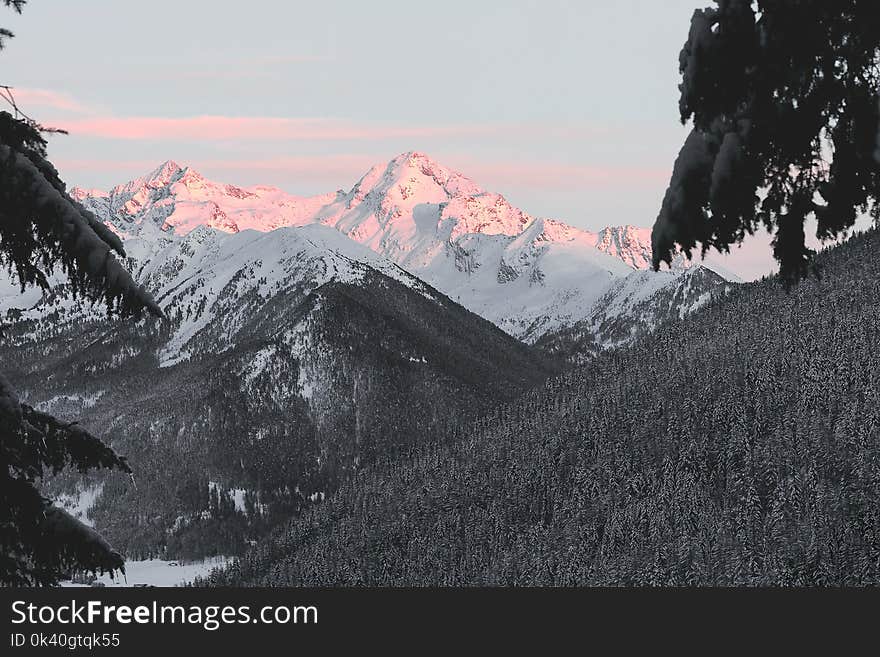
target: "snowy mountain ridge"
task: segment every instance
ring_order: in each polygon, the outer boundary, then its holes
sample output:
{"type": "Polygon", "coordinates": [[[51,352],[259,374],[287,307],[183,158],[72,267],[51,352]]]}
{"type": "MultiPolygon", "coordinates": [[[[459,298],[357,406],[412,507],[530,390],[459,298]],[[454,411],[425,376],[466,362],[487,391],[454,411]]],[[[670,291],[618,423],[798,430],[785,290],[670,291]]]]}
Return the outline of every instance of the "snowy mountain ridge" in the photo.
{"type": "Polygon", "coordinates": [[[484,190],[470,179],[418,152],[408,152],[370,170],[347,192],[342,191],[311,197],[297,197],[272,187],[258,186],[243,188],[211,181],[192,169],[169,161],[146,175],[102,193],[75,188],[70,193],[124,237],[140,233],[143,226],[150,226],[169,239],[184,238],[202,226],[230,235],[249,230],[262,232],[316,225],[328,226],[388,260],[515,336],[531,342],[545,334],[591,319],[599,300],[615,289],[624,290],[628,300],[615,305],[628,308],[667,285],[678,285],[681,272],[693,265],[679,258],[671,271],[645,273],[650,263],[650,229],[630,226],[608,227],[594,234],[556,220],[534,217],[510,204],[502,195],[484,190]],[[631,285],[616,284],[638,272],[631,285]]]}
{"type": "MultiPolygon", "coordinates": [[[[371,272],[398,282],[429,300],[436,299],[436,293],[421,281],[384,258],[326,226],[283,227],[271,232],[246,230],[231,234],[201,224],[180,237],[151,223],[129,225],[127,231],[120,231],[128,256],[126,264],[138,282],[148,288],[162,309],[171,319],[169,333],[158,355],[161,366],[173,365],[192,356],[195,350],[223,351],[250,337],[252,318],[279,298],[302,298],[330,282],[360,285],[371,272]]],[[[42,330],[50,330],[40,323],[46,315],[54,315],[57,322],[68,324],[99,319],[105,314],[103,308],[86,305],[64,293],[66,283],[62,273],[50,277],[53,293],[47,294],[32,288],[22,295],[17,285],[5,277],[0,282],[0,312],[13,312],[17,320],[31,321],[42,330]]]]}
{"type": "Polygon", "coordinates": [[[464,175],[440,165],[420,152],[407,152],[385,165],[375,165],[347,192],[340,191],[309,197],[294,196],[274,187],[261,185],[245,188],[210,181],[194,170],[169,160],[144,176],[116,186],[108,192],[74,187],[70,195],[119,228],[134,223],[152,222],[181,236],[202,224],[226,232],[252,229],[266,232],[280,227],[320,223],[331,225],[374,250],[387,250],[386,256],[394,255],[388,239],[372,243],[383,228],[393,227],[393,233],[412,231],[403,227],[410,220],[423,223],[432,218],[433,206],[441,206],[437,234],[451,240],[472,233],[518,236],[533,223],[542,222],[545,230],[537,231],[545,242],[580,241],[618,258],[635,269],[649,269],[651,251],[650,228],[631,226],[608,226],[597,232],[583,230],[553,219],[538,219],[513,206],[501,195],[485,191],[464,175]]]}
{"type": "Polygon", "coordinates": [[[70,195],[118,230],[126,231],[134,224],[150,223],[181,237],[199,226],[206,226],[230,233],[251,229],[266,232],[280,227],[302,225],[321,207],[335,198],[335,194],[306,198],[293,197],[274,187],[257,186],[246,189],[208,180],[194,170],[169,160],[148,174],[117,186],[107,192],[77,188],[71,189],[70,195]]]}

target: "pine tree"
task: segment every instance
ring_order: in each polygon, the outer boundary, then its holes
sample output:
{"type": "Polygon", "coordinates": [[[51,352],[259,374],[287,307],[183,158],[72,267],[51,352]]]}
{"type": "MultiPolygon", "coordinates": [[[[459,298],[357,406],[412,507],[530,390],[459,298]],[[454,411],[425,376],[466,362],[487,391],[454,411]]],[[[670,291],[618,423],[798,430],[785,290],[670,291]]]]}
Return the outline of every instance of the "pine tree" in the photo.
{"type": "MultiPolygon", "coordinates": [[[[57,268],[69,277],[73,294],[92,301],[104,300],[110,314],[129,317],[146,309],[158,317],[162,312],[144,289],[138,286],[112,253],[126,256],[120,239],[70,197],[54,166],[48,161],[43,127],[21,114],[8,87],[4,91],[16,114],[0,111],[0,264],[24,289],[32,284],[48,290],[48,278],[57,268]]],[[[47,472],[56,473],[70,466],[82,472],[97,468],[111,468],[130,473],[128,463],[95,437],[76,425],[65,423],[20,402],[7,380],[0,375],[0,585],[53,585],[65,574],[75,571],[105,572],[123,569],[123,559],[96,532],[57,507],[39,492],[36,484],[47,472]]],[[[3,0],[5,6],[20,12],[25,0],[3,0]]],[[[7,30],[0,30],[0,49],[12,34],[7,30]]]]}
{"type": "Polygon", "coordinates": [[[680,111],[682,123],[693,118],[693,128],[679,154],[652,235],[654,267],[670,261],[676,244],[689,254],[700,242],[703,252],[713,247],[724,252],[762,225],[775,234],[773,248],[783,279],[792,283],[808,274],[814,253],[805,246],[804,220],[816,218],[818,239],[835,238],[854,225],[857,211],[877,210],[880,169],[878,141],[878,88],[880,84],[880,17],[875,0],[823,0],[807,2],[796,0],[716,0],[717,7],[694,11],[689,35],[680,55],[681,84],[680,111]]]}

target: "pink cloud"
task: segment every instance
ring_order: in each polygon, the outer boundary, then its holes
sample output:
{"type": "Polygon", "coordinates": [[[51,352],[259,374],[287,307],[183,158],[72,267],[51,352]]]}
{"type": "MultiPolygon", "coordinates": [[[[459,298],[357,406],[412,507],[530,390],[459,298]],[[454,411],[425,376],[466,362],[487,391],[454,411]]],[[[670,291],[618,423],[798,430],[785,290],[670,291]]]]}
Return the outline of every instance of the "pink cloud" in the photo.
{"type": "Polygon", "coordinates": [[[34,106],[53,109],[59,111],[81,114],[90,114],[96,112],[95,108],[82,103],[69,94],[41,89],[12,87],[12,93],[16,102],[22,110],[28,113],[30,108],[34,106]]]}
{"type": "MultiPolygon", "coordinates": [[[[415,125],[404,126],[375,122],[330,118],[203,115],[180,117],[117,116],[105,109],[85,103],[66,93],[42,89],[13,89],[16,100],[25,112],[31,106],[54,109],[60,115],[47,117],[40,113],[39,120],[68,131],[75,136],[120,140],[220,141],[251,140],[322,141],[483,137],[529,139],[580,139],[594,137],[607,137],[613,130],[609,125],[580,123],[569,124],[553,122],[415,125]]],[[[266,68],[285,63],[326,61],[329,57],[316,55],[277,55],[255,58],[262,66],[249,66],[245,75],[272,75],[266,68]]],[[[217,75],[228,77],[235,72],[225,69],[221,71],[185,71],[183,75],[196,77],[217,75]]]]}
{"type": "MultiPolygon", "coordinates": [[[[371,167],[381,161],[381,156],[340,154],[336,155],[226,159],[198,158],[184,161],[179,159],[180,165],[188,165],[206,176],[219,182],[228,182],[240,185],[265,184],[283,185],[304,180],[316,183],[313,193],[319,193],[341,187],[349,187],[371,167]]],[[[124,181],[128,177],[140,176],[156,167],[160,163],[154,160],[132,159],[73,159],[59,158],[55,162],[64,179],[76,184],[76,177],[88,174],[92,177],[96,174],[107,181],[107,188],[124,181]]]]}
{"type": "Polygon", "coordinates": [[[482,135],[501,132],[504,127],[488,125],[450,125],[398,127],[373,123],[362,123],[341,119],[307,118],[200,116],[175,118],[165,117],[125,117],[100,116],[56,121],[59,126],[69,131],[72,135],[121,140],[173,140],[196,141],[249,140],[299,140],[310,141],[375,140],[393,138],[419,138],[482,135]]]}
{"type": "Polygon", "coordinates": [[[160,163],[154,159],[136,159],[92,158],[60,158],[53,158],[53,162],[62,174],[69,171],[78,172],[93,172],[136,171],[144,173],[155,168],[160,163]]]}

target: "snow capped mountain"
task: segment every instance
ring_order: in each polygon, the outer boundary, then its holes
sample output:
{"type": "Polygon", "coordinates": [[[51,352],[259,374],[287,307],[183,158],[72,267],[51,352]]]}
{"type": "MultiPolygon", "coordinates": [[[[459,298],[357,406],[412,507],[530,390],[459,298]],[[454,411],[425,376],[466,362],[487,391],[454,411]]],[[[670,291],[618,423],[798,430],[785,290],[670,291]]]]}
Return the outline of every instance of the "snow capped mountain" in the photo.
{"type": "Polygon", "coordinates": [[[622,260],[633,268],[645,270],[651,268],[651,229],[627,225],[625,226],[607,227],[595,234],[596,239],[594,246],[600,250],[622,260]]]}
{"type": "Polygon", "coordinates": [[[173,161],[167,161],[147,175],[117,186],[108,192],[72,188],[71,195],[115,228],[122,230],[133,224],[151,223],[166,231],[182,236],[200,226],[207,226],[230,234],[252,228],[264,232],[280,227],[306,224],[317,210],[335,198],[333,194],[306,199],[291,196],[276,188],[261,186],[244,189],[233,185],[214,183],[189,167],[182,167],[173,161]]]}
{"type": "Polygon", "coordinates": [[[410,152],[396,157],[386,165],[373,167],[351,190],[320,211],[314,219],[329,225],[391,258],[407,260],[411,252],[418,249],[425,237],[446,241],[470,234],[497,235],[517,235],[532,221],[532,217],[512,206],[500,195],[484,191],[468,178],[436,163],[422,153],[410,152]]]}
{"type": "MultiPolygon", "coordinates": [[[[229,234],[205,225],[199,225],[182,236],[163,230],[153,222],[130,225],[120,232],[128,253],[127,264],[138,282],[149,289],[159,305],[172,320],[158,357],[162,366],[173,365],[197,353],[225,351],[240,341],[252,339],[253,321],[265,307],[281,298],[299,300],[321,286],[331,282],[358,285],[371,273],[397,282],[430,300],[437,294],[421,281],[384,258],[326,226],[283,227],[270,232],[247,230],[229,234]]],[[[30,292],[24,299],[7,279],[0,289],[0,311],[16,308],[20,320],[37,322],[49,312],[66,324],[101,318],[102,309],[84,305],[63,293],[65,285],[63,276],[57,275],[50,279],[54,289],[51,295],[30,292]]]]}
{"type": "MultiPolygon", "coordinates": [[[[142,258],[138,278],[155,293],[158,303],[165,309],[185,316],[159,354],[161,364],[169,365],[189,357],[192,348],[188,346],[200,332],[205,333],[219,317],[223,323],[212,326],[215,334],[210,341],[202,334],[198,342],[205,348],[223,350],[245,337],[254,317],[267,305],[280,297],[305,294],[330,282],[361,285],[370,270],[401,283],[428,298],[433,298],[431,290],[422,282],[383,258],[324,226],[310,225],[302,227],[284,227],[268,233],[249,230],[226,236],[215,230],[199,227],[178,240],[173,240],[159,253],[142,258]]],[[[137,240],[147,242],[141,234],[137,240]]]]}
{"type": "Polygon", "coordinates": [[[471,310],[493,322],[511,334],[529,340],[548,330],[583,318],[581,314],[593,304],[612,281],[633,271],[625,263],[594,248],[590,234],[556,221],[535,218],[513,206],[500,195],[482,190],[471,180],[436,163],[421,153],[404,153],[383,167],[374,167],[347,193],[320,210],[315,220],[331,226],[394,261],[471,310]]]}
{"type": "MultiPolygon", "coordinates": [[[[693,265],[681,258],[670,272],[646,272],[650,264],[650,229],[630,226],[608,227],[595,234],[552,219],[536,218],[510,204],[503,196],[481,189],[475,182],[417,152],[407,152],[385,164],[372,167],[349,191],[298,198],[271,187],[241,188],[209,181],[193,170],[170,161],[145,176],[118,186],[106,193],[74,189],[73,195],[121,234],[130,233],[135,226],[152,226],[168,237],[183,238],[201,226],[230,234],[249,229],[262,232],[318,224],[330,227],[397,265],[515,336],[532,343],[546,333],[589,320],[598,301],[618,289],[630,296],[635,286],[645,291],[676,283],[676,277],[693,265]],[[627,286],[620,282],[632,275],[627,286]]],[[[621,303],[610,306],[628,308],[631,304],[621,303]]]]}

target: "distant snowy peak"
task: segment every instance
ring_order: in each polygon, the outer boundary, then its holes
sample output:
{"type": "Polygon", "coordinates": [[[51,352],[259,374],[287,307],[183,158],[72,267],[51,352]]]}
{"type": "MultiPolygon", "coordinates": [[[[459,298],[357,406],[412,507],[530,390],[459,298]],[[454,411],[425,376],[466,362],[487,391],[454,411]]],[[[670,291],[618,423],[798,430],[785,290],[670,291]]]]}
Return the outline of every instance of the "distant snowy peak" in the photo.
{"type": "Polygon", "coordinates": [[[165,187],[180,179],[185,173],[189,172],[194,173],[187,167],[182,167],[173,160],[168,160],[152,171],[142,177],[117,186],[111,191],[111,195],[122,195],[127,194],[131,195],[145,187],[157,189],[165,187]]]}
{"type": "Polygon", "coordinates": [[[87,202],[91,199],[107,198],[109,195],[106,191],[95,189],[88,189],[75,186],[69,190],[70,197],[79,202],[87,202]]]}
{"type": "MultiPolygon", "coordinates": [[[[648,270],[652,268],[651,228],[623,225],[625,226],[609,226],[595,233],[594,244],[596,248],[621,260],[636,270],[648,270]]],[[[710,254],[704,258],[697,252],[690,259],[678,250],[673,256],[669,269],[674,272],[683,272],[691,270],[707,269],[730,282],[743,282],[738,276],[725,268],[717,258],[710,254]]]]}
{"type": "Polygon", "coordinates": [[[310,197],[297,197],[271,187],[259,186],[244,188],[210,181],[193,169],[169,160],[147,174],[117,186],[107,192],[74,188],[70,194],[90,209],[109,219],[121,229],[148,222],[182,236],[201,224],[227,232],[251,229],[266,231],[285,226],[321,223],[333,226],[361,242],[369,241],[366,237],[403,220],[406,224],[417,214],[422,221],[433,219],[432,229],[445,233],[447,239],[470,233],[516,235],[534,218],[512,205],[501,195],[485,191],[463,174],[441,165],[422,153],[407,152],[382,165],[373,166],[348,192],[336,192],[310,197]]]}
{"type": "Polygon", "coordinates": [[[410,151],[393,158],[387,165],[374,165],[358,182],[351,191],[359,201],[371,194],[386,195],[396,190],[398,200],[405,200],[410,197],[417,196],[423,201],[447,199],[455,197],[480,195],[486,193],[470,179],[458,172],[441,165],[423,153],[410,151]],[[425,194],[434,198],[426,198],[425,194]]]}
{"type": "Polygon", "coordinates": [[[152,224],[180,236],[185,235],[199,226],[205,226],[229,233],[250,229],[266,232],[281,227],[308,224],[319,208],[336,199],[336,193],[307,198],[295,197],[273,187],[261,186],[246,188],[211,181],[193,169],[169,160],[146,175],[116,186],[108,192],[73,188],[70,195],[122,232],[129,232],[144,224],[152,224]]]}
{"type": "Polygon", "coordinates": [[[626,225],[624,226],[609,226],[596,233],[596,248],[620,259],[635,269],[643,270],[651,267],[652,254],[651,243],[651,229],[626,225]]]}
{"type": "Polygon", "coordinates": [[[501,195],[485,191],[465,175],[441,165],[422,153],[408,152],[398,156],[385,165],[377,165],[370,169],[347,194],[340,195],[337,200],[321,210],[318,218],[321,222],[335,227],[358,241],[368,243],[389,231],[398,236],[416,237],[427,233],[435,234],[447,240],[466,234],[489,234],[518,235],[532,220],[531,216],[512,205],[501,195]]]}

